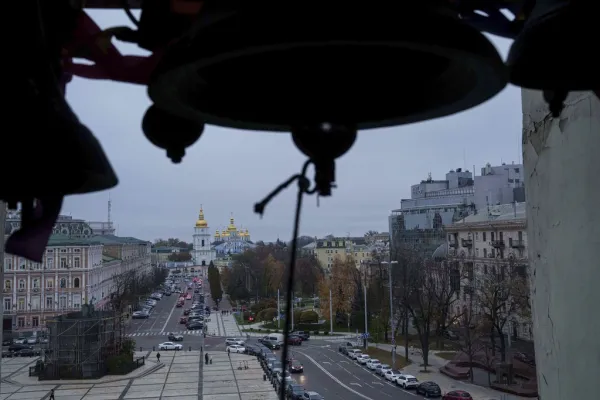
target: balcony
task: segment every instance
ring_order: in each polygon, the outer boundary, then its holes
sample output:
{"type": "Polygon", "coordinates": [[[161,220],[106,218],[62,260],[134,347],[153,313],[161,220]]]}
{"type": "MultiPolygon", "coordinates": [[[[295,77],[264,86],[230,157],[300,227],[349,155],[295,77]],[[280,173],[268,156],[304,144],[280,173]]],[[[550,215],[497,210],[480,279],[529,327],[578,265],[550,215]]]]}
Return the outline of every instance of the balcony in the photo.
{"type": "Polygon", "coordinates": [[[457,248],[458,246],[458,242],[456,241],[449,241],[448,244],[449,248],[457,248]]]}
{"type": "Polygon", "coordinates": [[[492,247],[497,248],[505,248],[505,244],[504,240],[495,240],[491,242],[492,247]]]}
{"type": "Polygon", "coordinates": [[[462,239],[461,241],[462,247],[468,248],[472,248],[473,244],[473,240],[471,239],[462,239]]]}
{"type": "Polygon", "coordinates": [[[513,240],[510,242],[510,246],[513,248],[517,249],[521,249],[525,248],[525,245],[523,240],[513,240]]]}

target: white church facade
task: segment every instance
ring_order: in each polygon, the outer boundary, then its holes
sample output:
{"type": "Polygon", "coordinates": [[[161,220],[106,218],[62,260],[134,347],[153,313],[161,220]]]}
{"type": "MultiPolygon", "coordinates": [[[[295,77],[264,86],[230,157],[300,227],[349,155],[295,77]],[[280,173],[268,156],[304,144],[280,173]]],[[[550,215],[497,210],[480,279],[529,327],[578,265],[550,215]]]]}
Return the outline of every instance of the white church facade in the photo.
{"type": "Polygon", "coordinates": [[[194,229],[193,241],[192,260],[196,266],[207,266],[216,259],[216,251],[211,246],[211,234],[209,231],[209,227],[204,215],[203,209],[201,207],[198,219],[196,222],[194,229]]]}

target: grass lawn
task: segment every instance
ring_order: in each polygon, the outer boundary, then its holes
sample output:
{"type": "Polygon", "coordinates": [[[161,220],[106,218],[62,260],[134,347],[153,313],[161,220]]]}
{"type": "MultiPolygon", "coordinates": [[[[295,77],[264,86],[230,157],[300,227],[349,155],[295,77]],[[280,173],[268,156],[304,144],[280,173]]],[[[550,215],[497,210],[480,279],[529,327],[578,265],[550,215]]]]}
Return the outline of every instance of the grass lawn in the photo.
{"type": "Polygon", "coordinates": [[[446,360],[453,360],[457,354],[456,352],[436,352],[435,355],[446,360]]]}
{"type": "MultiPolygon", "coordinates": [[[[390,351],[369,347],[366,351],[363,349],[363,353],[367,353],[372,358],[378,359],[383,364],[387,364],[392,365],[392,356],[390,351]]],[[[396,353],[395,360],[395,366],[398,370],[402,368],[410,363],[402,356],[396,353]]]]}

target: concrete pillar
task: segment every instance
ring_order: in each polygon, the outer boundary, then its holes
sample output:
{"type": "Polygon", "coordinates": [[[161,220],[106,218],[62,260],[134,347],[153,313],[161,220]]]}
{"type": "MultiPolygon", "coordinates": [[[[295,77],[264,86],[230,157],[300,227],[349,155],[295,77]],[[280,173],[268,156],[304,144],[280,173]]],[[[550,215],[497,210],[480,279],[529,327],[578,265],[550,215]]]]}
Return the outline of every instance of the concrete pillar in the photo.
{"type": "Polygon", "coordinates": [[[531,282],[531,291],[537,371],[540,400],[558,400],[570,398],[596,398],[598,373],[600,369],[600,314],[598,307],[600,300],[600,101],[593,94],[585,92],[573,93],[569,96],[560,118],[552,118],[539,92],[524,90],[522,94],[523,106],[523,147],[527,208],[527,221],[531,282]]]}
{"type": "MultiPolygon", "coordinates": [[[[6,207],[4,202],[0,201],[0,288],[3,289],[4,287],[4,254],[5,238],[4,231],[5,227],[6,207]]],[[[3,323],[3,314],[4,306],[2,297],[2,304],[0,304],[0,323],[4,324],[3,323]]],[[[3,324],[0,328],[0,343],[2,342],[3,324]]],[[[0,377],[1,375],[1,361],[0,363],[0,377]]]]}

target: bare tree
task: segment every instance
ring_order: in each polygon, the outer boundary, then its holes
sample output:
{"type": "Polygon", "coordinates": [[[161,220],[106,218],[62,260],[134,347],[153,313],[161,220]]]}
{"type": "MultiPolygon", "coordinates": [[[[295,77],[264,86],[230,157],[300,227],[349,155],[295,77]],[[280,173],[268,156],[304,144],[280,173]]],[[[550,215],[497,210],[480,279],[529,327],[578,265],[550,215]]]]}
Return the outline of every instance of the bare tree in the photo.
{"type": "Polygon", "coordinates": [[[507,323],[511,320],[527,311],[528,307],[528,287],[525,273],[520,273],[515,267],[509,264],[492,265],[491,270],[477,276],[476,293],[476,300],[482,315],[488,320],[490,327],[490,337],[492,344],[492,352],[495,348],[495,335],[499,337],[500,343],[501,361],[506,361],[506,343],[504,332],[507,323]]]}
{"type": "Polygon", "coordinates": [[[455,343],[457,349],[468,357],[469,367],[469,374],[471,382],[473,382],[473,364],[475,356],[483,350],[486,351],[487,344],[483,339],[490,330],[486,326],[487,319],[482,320],[482,316],[477,313],[477,309],[474,304],[474,296],[469,296],[468,300],[463,306],[460,315],[456,321],[459,327],[460,337],[455,343]]]}
{"type": "Polygon", "coordinates": [[[460,313],[452,313],[453,306],[458,300],[456,293],[457,287],[456,283],[460,281],[460,273],[457,269],[457,265],[444,262],[435,261],[425,258],[422,253],[415,249],[404,248],[401,253],[398,262],[404,273],[402,293],[400,297],[402,304],[406,309],[418,334],[421,346],[424,368],[427,369],[431,335],[434,331],[445,329],[451,319],[458,318],[460,313]]]}

